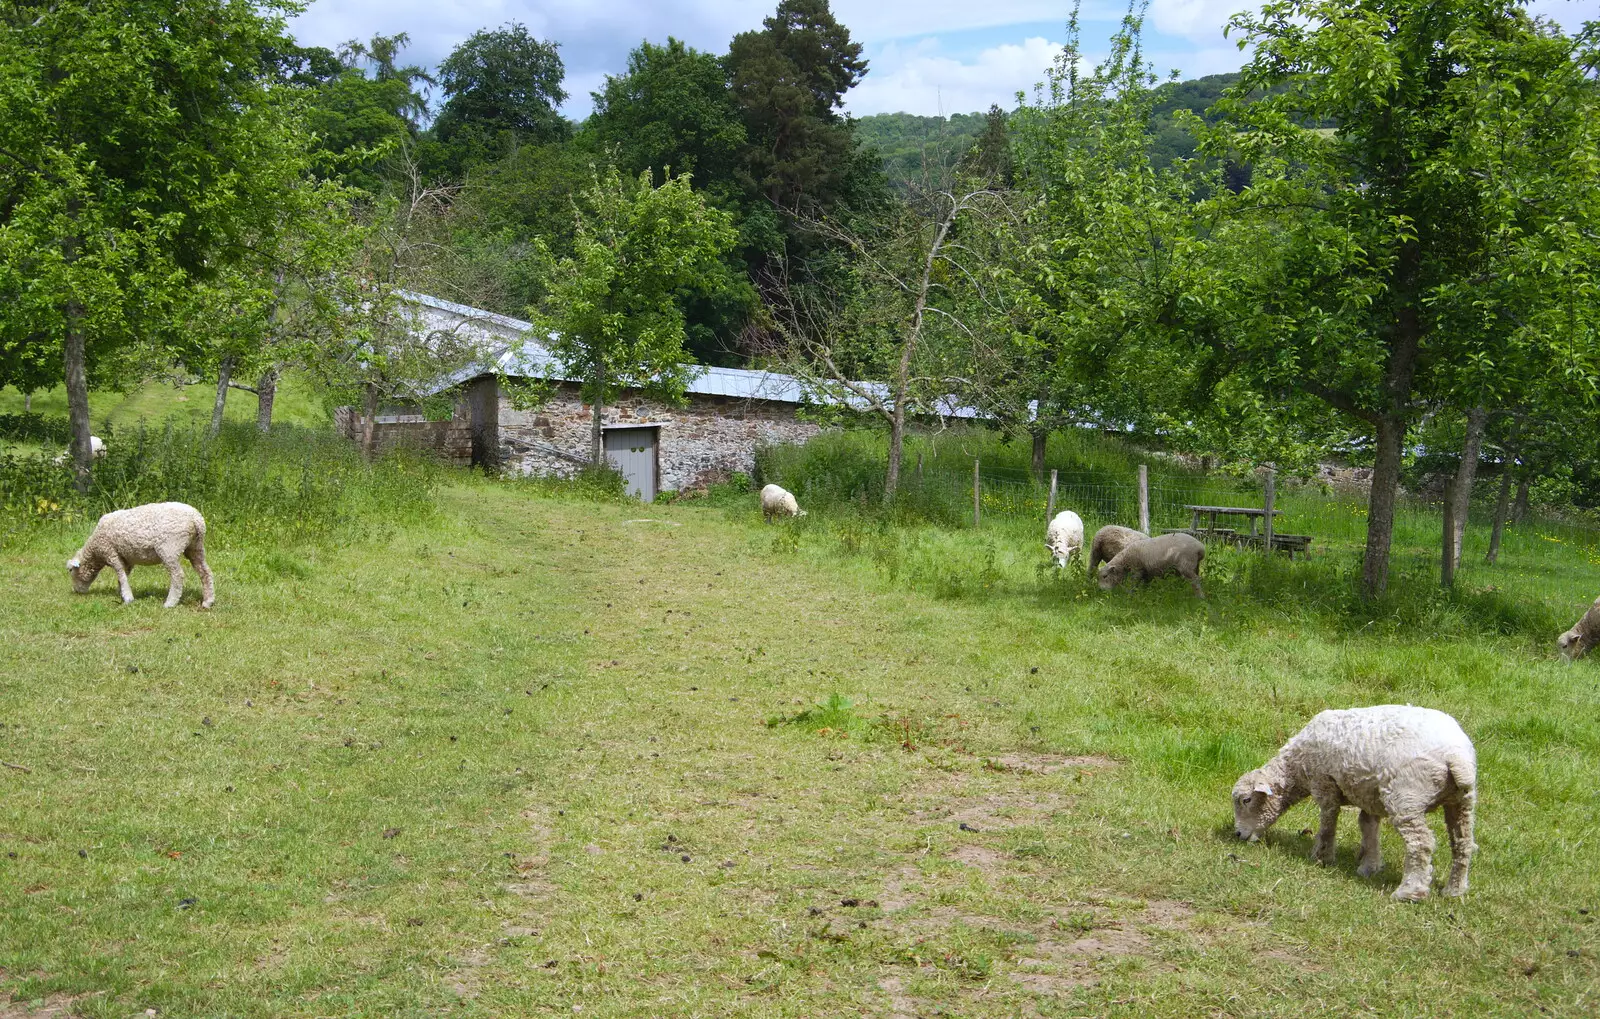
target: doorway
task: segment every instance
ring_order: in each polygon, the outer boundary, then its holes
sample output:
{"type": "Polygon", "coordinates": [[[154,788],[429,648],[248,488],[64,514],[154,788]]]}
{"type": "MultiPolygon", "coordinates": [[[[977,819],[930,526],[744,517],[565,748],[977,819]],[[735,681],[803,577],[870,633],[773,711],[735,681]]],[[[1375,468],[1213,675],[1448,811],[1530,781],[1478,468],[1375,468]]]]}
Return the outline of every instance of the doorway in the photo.
{"type": "Polygon", "coordinates": [[[625,478],[627,492],[647,503],[652,502],[657,492],[658,462],[658,426],[640,427],[616,427],[605,429],[604,446],[606,458],[625,478]]]}

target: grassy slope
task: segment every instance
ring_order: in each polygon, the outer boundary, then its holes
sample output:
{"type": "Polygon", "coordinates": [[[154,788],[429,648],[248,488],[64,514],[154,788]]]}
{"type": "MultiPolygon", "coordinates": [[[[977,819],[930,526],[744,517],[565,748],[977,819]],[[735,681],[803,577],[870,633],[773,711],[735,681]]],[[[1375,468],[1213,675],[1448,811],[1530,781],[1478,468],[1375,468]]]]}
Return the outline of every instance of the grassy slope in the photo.
{"type": "MultiPolygon", "coordinates": [[[[99,390],[90,393],[91,420],[95,427],[134,428],[142,421],[153,425],[170,420],[202,427],[209,424],[215,396],[215,385],[176,386],[152,381],[124,393],[99,390]]],[[[319,398],[305,382],[291,376],[281,382],[274,407],[274,421],[311,427],[325,426],[331,417],[319,398]]],[[[234,389],[229,394],[225,414],[228,421],[253,422],[258,408],[254,394],[234,389]]],[[[33,394],[32,409],[35,413],[61,417],[67,416],[65,388],[61,387],[33,394]]],[[[24,398],[14,387],[0,387],[0,414],[22,413],[24,398]]]]}
{"type": "MultiPolygon", "coordinates": [[[[210,536],[219,607],[162,612],[158,571],[135,572],[136,604],[121,608],[106,578],[85,598],[72,597],[57,565],[80,535],[48,531],[6,555],[0,637],[0,759],[32,769],[0,774],[0,987],[23,999],[68,992],[87,1015],[434,1015],[447,1008],[478,1015],[787,1016],[842,1014],[1444,1016],[1593,1014],[1600,945],[1594,762],[1600,751],[1594,666],[1553,663],[1547,634],[1452,635],[1302,615],[1261,595],[1246,563],[1218,555],[1208,604],[1173,586],[1091,597],[1075,581],[1028,580],[1035,556],[999,529],[976,540],[1002,545],[991,591],[938,599],[815,515],[797,526],[764,528],[750,508],[601,506],[534,496],[524,488],[465,482],[443,491],[439,520],[315,554],[237,555],[222,531],[210,536]],[[1261,846],[1228,838],[1228,786],[1319,707],[1386,701],[1432,704],[1455,712],[1479,741],[1482,788],[1473,890],[1467,901],[1393,906],[1398,840],[1385,828],[1386,871],[1369,882],[1354,877],[1352,817],[1334,869],[1308,863],[1310,807],[1297,807],[1261,846]],[[768,728],[833,692],[854,708],[768,728]]],[[[1586,564],[1519,560],[1511,548],[1505,571],[1557,572],[1574,589],[1586,564]]],[[[1301,566],[1277,565],[1267,579],[1290,598],[1301,566]]]]}

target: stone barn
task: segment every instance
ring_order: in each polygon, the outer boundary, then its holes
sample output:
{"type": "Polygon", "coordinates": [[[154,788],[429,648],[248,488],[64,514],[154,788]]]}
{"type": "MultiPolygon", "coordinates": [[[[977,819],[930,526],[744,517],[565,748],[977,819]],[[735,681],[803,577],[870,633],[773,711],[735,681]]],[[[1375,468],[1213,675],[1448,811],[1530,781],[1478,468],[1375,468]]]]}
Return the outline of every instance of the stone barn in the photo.
{"type": "MultiPolygon", "coordinates": [[[[404,444],[433,449],[452,463],[484,465],[526,474],[569,475],[589,464],[592,408],[580,399],[578,382],[563,377],[558,364],[533,338],[529,322],[418,294],[406,294],[415,327],[431,334],[447,331],[476,342],[486,352],[482,366],[461,372],[447,384],[459,394],[450,421],[431,421],[410,405],[383,406],[376,417],[375,441],[379,447],[404,444]],[[549,399],[536,410],[518,410],[500,387],[500,377],[542,379],[553,386],[549,399]]],[[[801,416],[802,407],[819,401],[798,378],[766,371],[707,367],[689,384],[685,404],[676,407],[648,398],[638,391],[621,390],[604,410],[604,442],[607,458],[624,476],[631,493],[649,502],[661,491],[683,490],[723,480],[735,472],[752,472],[755,450],[762,445],[803,441],[819,433],[819,426],[801,416]]],[[[345,406],[335,413],[336,426],[353,440],[362,437],[361,414],[345,406]]]]}

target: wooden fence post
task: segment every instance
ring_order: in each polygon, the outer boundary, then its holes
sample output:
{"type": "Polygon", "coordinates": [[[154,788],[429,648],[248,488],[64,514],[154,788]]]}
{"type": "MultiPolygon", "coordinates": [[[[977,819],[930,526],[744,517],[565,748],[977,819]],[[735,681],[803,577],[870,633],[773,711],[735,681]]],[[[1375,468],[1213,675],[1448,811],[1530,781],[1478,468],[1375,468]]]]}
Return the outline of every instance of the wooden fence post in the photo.
{"type": "Polygon", "coordinates": [[[1050,472],[1050,478],[1046,517],[1047,523],[1054,519],[1057,496],[1057,492],[1058,470],[1053,468],[1050,472]]]}
{"type": "Polygon", "coordinates": [[[1148,475],[1148,469],[1147,465],[1140,464],[1138,471],[1139,530],[1147,534],[1150,532],[1148,475]]]}
{"type": "Polygon", "coordinates": [[[1274,522],[1275,482],[1275,468],[1268,467],[1265,480],[1264,531],[1263,541],[1265,550],[1269,557],[1273,549],[1273,540],[1275,531],[1274,522]]]}
{"type": "Polygon", "coordinates": [[[1455,558],[1455,531],[1454,508],[1455,479],[1451,478],[1446,481],[1444,496],[1442,540],[1441,579],[1442,586],[1448,589],[1453,588],[1456,565],[1455,558]]]}
{"type": "Polygon", "coordinates": [[[980,525],[981,517],[981,504],[980,493],[981,489],[980,472],[980,459],[974,458],[973,485],[973,516],[975,529],[980,525]]]}

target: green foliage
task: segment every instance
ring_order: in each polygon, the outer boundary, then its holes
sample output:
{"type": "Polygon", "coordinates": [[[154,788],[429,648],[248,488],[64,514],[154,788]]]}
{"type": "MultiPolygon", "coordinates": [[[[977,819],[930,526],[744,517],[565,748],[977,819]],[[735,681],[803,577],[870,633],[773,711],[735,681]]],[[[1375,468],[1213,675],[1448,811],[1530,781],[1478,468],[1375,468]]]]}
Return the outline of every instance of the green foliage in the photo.
{"type": "Polygon", "coordinates": [[[442,476],[439,468],[425,458],[399,450],[367,462],[350,443],[330,432],[284,427],[265,437],[247,425],[231,424],[217,437],[169,423],[159,428],[105,429],[107,453],[97,464],[89,490],[79,493],[71,470],[43,452],[32,456],[0,455],[0,547],[24,540],[36,528],[72,523],[87,530],[102,513],[150,502],[181,501],[195,506],[229,541],[265,549],[319,544],[370,532],[386,519],[392,524],[425,519],[432,509],[432,491],[442,476]]]}
{"type": "Polygon", "coordinates": [[[625,74],[607,77],[603,88],[595,94],[594,111],[585,125],[611,153],[621,171],[632,176],[648,170],[658,173],[692,174],[698,186],[726,201],[738,194],[734,174],[746,139],[744,124],[733,101],[724,70],[718,57],[694,49],[671,37],[664,47],[645,42],[630,54],[625,74]]]}
{"type": "Polygon", "coordinates": [[[556,43],[535,39],[523,24],[512,22],[497,30],[479,30],[455,48],[439,66],[438,83],[445,98],[432,132],[449,153],[445,163],[457,170],[516,149],[520,144],[556,142],[568,135],[569,125],[556,109],[568,96],[562,87],[565,71],[556,43]]]}
{"type": "Polygon", "coordinates": [[[65,418],[49,417],[36,413],[0,414],[0,439],[31,443],[54,443],[64,445],[71,440],[70,426],[65,418]]]}
{"type": "Polygon", "coordinates": [[[877,153],[889,180],[898,185],[939,179],[970,150],[989,127],[985,114],[976,113],[945,116],[922,116],[906,113],[884,113],[865,116],[852,121],[855,135],[860,145],[877,153]]]}
{"type": "Polygon", "coordinates": [[[553,334],[549,347],[571,377],[582,380],[584,400],[597,408],[591,460],[600,463],[599,411],[617,388],[637,388],[670,401],[680,400],[695,368],[686,362],[683,296],[695,291],[736,241],[729,215],[707,206],[684,175],[655,186],[647,170],[635,180],[623,178],[615,168],[594,171],[589,185],[575,200],[579,220],[572,256],[556,260],[550,271],[548,291],[536,317],[542,329],[553,334]]]}

